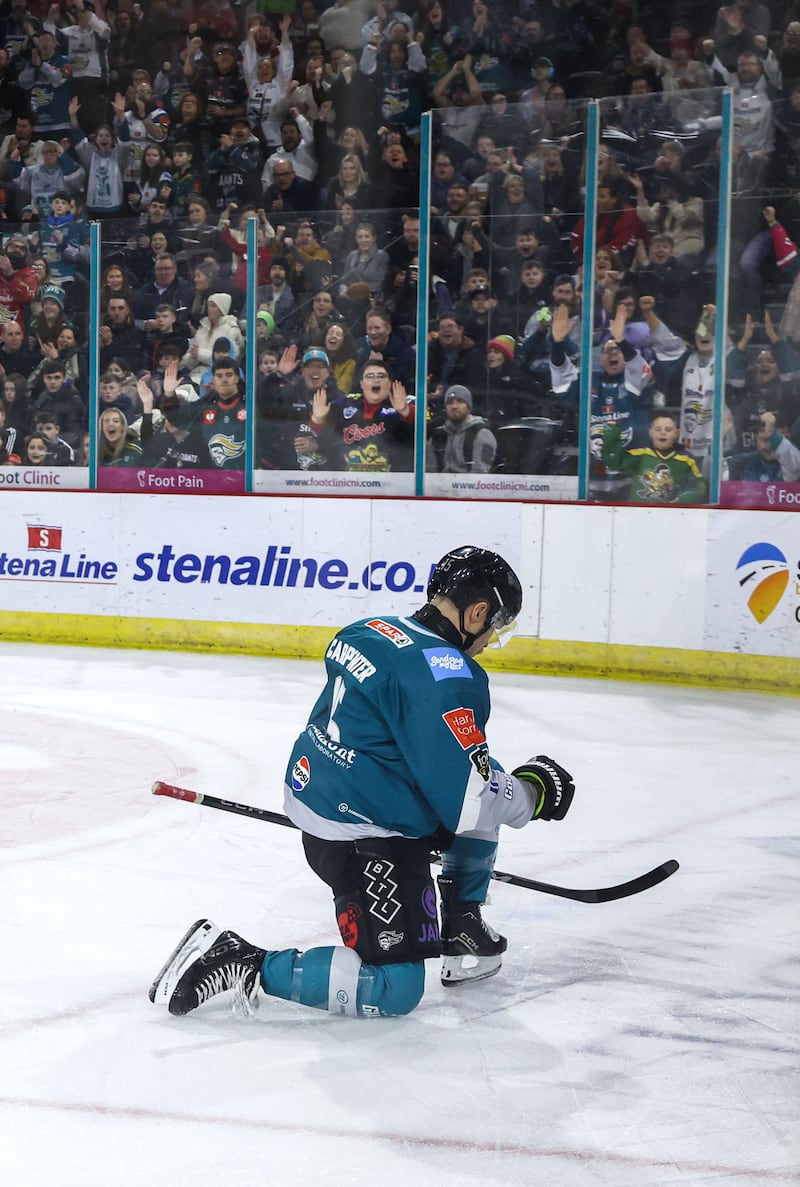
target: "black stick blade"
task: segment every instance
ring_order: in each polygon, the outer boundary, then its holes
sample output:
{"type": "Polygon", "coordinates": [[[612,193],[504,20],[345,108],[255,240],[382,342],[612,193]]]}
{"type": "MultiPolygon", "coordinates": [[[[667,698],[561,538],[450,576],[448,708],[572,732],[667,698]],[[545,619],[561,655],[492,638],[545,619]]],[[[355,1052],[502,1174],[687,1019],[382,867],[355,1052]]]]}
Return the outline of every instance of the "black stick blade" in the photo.
{"type": "Polygon", "coordinates": [[[495,870],[492,876],[496,880],[576,901],[591,903],[609,902],[643,892],[664,881],[679,869],[678,860],[670,859],[657,867],[624,883],[602,888],[588,889],[574,889],[550,884],[495,870]]]}

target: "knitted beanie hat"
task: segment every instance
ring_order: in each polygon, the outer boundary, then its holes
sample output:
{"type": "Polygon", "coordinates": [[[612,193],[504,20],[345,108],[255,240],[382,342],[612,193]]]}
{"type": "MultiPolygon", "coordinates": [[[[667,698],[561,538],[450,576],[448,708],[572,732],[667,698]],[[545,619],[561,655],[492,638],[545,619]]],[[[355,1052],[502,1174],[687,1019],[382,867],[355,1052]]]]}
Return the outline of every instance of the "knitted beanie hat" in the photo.
{"type": "Polygon", "coordinates": [[[494,349],[502,353],[509,362],[513,361],[515,353],[516,344],[514,339],[511,335],[503,334],[492,338],[487,344],[487,350],[494,349]]]}
{"type": "Polygon", "coordinates": [[[65,291],[61,286],[55,285],[45,285],[40,292],[40,301],[50,300],[58,304],[62,311],[65,306],[65,291]]]}
{"type": "Polygon", "coordinates": [[[220,310],[223,315],[229,315],[232,302],[230,294],[224,293],[214,293],[209,295],[207,300],[214,303],[220,310]]]}

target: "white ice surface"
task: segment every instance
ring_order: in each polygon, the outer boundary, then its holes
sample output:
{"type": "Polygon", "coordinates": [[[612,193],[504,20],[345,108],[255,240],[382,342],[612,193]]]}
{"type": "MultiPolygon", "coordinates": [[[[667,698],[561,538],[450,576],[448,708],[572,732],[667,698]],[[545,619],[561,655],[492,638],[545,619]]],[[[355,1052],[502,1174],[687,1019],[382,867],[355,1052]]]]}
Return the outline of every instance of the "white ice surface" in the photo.
{"type": "Polygon", "coordinates": [[[149,795],[158,778],[279,811],[285,756],[320,688],[321,664],[25,646],[2,647],[2,732],[0,736],[0,1186],[14,1187],[247,1187],[363,1184],[372,1187],[535,1185],[553,1187],[800,1183],[800,962],[798,958],[798,700],[762,696],[522,676],[493,676],[492,752],[510,764],[548,752],[573,770],[579,792],[567,821],[505,831],[497,867],[560,884],[591,886],[622,881],[674,855],[682,869],[664,884],[633,899],[587,906],[496,883],[487,918],[510,939],[502,973],[480,985],[444,990],[430,962],[425,998],[409,1018],[359,1022],[264,998],[258,1017],[240,1021],[215,1004],[177,1020],[147,1001],[149,982],[189,923],[205,915],[266,947],[302,947],[337,941],[329,891],[306,869],[295,832],[149,795]]]}

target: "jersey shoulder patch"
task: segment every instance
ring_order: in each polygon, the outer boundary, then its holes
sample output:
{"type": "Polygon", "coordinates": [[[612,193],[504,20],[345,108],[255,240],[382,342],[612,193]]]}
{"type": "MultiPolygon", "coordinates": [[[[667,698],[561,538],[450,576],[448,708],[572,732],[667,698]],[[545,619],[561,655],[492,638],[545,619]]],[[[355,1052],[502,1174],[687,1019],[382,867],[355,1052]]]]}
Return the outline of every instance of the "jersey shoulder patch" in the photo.
{"type": "Polygon", "coordinates": [[[365,626],[369,629],[379,634],[391,642],[398,649],[412,646],[414,641],[401,628],[394,624],[381,619],[373,619],[366,621],[365,626]]]}
{"type": "Polygon", "coordinates": [[[435,681],[438,682],[445,679],[460,678],[474,679],[466,656],[454,648],[445,646],[423,649],[423,654],[435,681]]]}

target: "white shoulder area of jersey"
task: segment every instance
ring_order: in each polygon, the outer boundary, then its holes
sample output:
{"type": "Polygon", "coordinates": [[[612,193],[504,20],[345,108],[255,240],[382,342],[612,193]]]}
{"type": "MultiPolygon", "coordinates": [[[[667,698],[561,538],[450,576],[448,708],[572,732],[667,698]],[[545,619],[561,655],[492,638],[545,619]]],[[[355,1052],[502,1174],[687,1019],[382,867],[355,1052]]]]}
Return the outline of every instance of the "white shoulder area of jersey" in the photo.
{"type": "Polygon", "coordinates": [[[410,618],[402,617],[398,620],[403,624],[404,628],[425,638],[429,638],[443,642],[439,635],[416,620],[410,618]]]}

